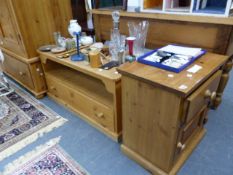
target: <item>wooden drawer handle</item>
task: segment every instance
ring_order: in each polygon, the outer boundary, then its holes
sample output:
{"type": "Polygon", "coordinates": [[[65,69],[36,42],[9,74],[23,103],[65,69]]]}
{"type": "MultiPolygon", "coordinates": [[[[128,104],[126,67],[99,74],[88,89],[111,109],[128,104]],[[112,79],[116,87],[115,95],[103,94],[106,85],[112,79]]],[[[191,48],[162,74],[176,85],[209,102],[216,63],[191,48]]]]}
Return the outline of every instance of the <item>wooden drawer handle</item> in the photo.
{"type": "Polygon", "coordinates": [[[23,76],[27,74],[25,73],[20,71],[19,74],[21,76],[23,76]]]}
{"type": "Polygon", "coordinates": [[[231,61],[227,63],[224,69],[224,72],[228,73],[229,72],[230,72],[233,66],[233,62],[231,61]]]}
{"type": "Polygon", "coordinates": [[[177,145],[178,148],[182,150],[184,150],[186,146],[186,145],[181,143],[180,141],[177,145]]]}
{"type": "Polygon", "coordinates": [[[52,90],[55,90],[56,92],[56,88],[54,87],[49,88],[52,90]]]}
{"type": "Polygon", "coordinates": [[[104,114],[102,113],[95,113],[95,116],[101,119],[105,118],[104,117],[104,114]]]}
{"type": "Polygon", "coordinates": [[[227,70],[228,69],[231,69],[233,66],[233,62],[228,62],[226,65],[227,70]]]}
{"type": "Polygon", "coordinates": [[[216,98],[217,93],[215,92],[210,93],[212,92],[210,91],[209,89],[205,91],[205,98],[210,98],[210,101],[213,102],[216,98]]]}
{"type": "Polygon", "coordinates": [[[44,75],[40,68],[36,68],[36,72],[38,72],[40,76],[44,76],[44,75]]]}

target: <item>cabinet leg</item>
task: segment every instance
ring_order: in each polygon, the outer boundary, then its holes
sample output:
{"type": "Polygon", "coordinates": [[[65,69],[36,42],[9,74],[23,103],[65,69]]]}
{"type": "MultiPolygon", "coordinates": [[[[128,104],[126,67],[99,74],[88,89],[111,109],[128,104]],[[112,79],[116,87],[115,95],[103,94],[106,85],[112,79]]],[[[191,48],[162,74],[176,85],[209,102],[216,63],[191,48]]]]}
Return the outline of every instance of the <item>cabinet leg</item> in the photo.
{"type": "Polygon", "coordinates": [[[217,92],[217,96],[216,99],[211,108],[213,109],[217,109],[220,104],[221,104],[222,100],[222,96],[225,88],[228,82],[230,74],[229,76],[229,74],[232,68],[233,64],[232,60],[233,56],[231,56],[229,60],[226,64],[223,69],[223,71],[219,85],[217,92]]]}
{"type": "Polygon", "coordinates": [[[41,98],[45,97],[45,93],[37,95],[34,96],[38,99],[43,99],[41,98]]]}

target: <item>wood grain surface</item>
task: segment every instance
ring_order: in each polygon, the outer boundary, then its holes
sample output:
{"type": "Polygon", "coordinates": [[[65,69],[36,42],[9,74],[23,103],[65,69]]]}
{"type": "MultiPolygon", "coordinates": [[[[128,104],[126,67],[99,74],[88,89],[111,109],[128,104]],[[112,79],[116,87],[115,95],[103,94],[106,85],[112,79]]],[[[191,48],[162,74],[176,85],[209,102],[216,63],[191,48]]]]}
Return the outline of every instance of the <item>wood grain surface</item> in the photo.
{"type": "Polygon", "coordinates": [[[218,70],[221,66],[225,64],[228,59],[228,57],[226,56],[210,53],[205,54],[205,55],[198,59],[191,65],[184,70],[179,73],[174,73],[158,68],[139,63],[138,62],[128,63],[121,66],[118,70],[121,74],[126,74],[130,76],[134,76],[136,78],[149,83],[153,85],[162,87],[170,91],[176,92],[179,95],[186,97],[189,95],[201,84],[214,72],[218,70]],[[193,66],[198,65],[202,67],[197,73],[193,74],[192,74],[186,71],[193,66]],[[180,88],[184,84],[187,88],[184,89],[180,88]],[[188,77],[188,73],[192,75],[192,77],[188,77]],[[174,77],[170,77],[171,74],[174,77]]]}

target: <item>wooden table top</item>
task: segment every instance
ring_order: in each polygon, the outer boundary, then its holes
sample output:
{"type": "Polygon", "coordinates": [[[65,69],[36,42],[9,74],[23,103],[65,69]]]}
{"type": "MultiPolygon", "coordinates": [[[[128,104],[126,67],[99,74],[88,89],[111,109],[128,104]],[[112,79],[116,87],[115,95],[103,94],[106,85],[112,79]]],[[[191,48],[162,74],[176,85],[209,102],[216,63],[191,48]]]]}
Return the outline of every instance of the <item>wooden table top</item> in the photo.
{"type": "Polygon", "coordinates": [[[184,70],[179,73],[175,73],[158,68],[136,62],[131,63],[127,63],[119,67],[118,70],[121,74],[129,76],[151,84],[156,86],[161,87],[176,93],[182,97],[186,97],[192,93],[195,89],[207,79],[223,65],[225,64],[228,59],[228,56],[220,55],[212,53],[208,53],[198,59],[184,70]],[[202,67],[198,72],[194,73],[190,73],[186,71],[195,65],[198,65],[202,67]]]}
{"type": "Polygon", "coordinates": [[[121,79],[121,75],[117,72],[116,68],[113,68],[109,70],[107,70],[96,68],[92,68],[87,61],[72,61],[69,57],[61,59],[60,59],[56,56],[62,55],[65,53],[58,54],[54,54],[50,52],[44,52],[38,51],[38,53],[42,56],[41,59],[43,63],[46,63],[47,58],[48,59],[53,61],[71,68],[89,75],[100,79],[106,79],[114,81],[117,81],[121,79]]]}

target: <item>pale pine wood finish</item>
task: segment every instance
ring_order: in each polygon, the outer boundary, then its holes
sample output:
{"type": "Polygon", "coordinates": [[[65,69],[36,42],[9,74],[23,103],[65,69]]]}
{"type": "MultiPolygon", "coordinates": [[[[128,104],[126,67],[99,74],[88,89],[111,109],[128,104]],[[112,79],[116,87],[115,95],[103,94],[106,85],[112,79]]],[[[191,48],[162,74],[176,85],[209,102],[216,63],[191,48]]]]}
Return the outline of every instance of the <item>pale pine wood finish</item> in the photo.
{"type": "Polygon", "coordinates": [[[158,88],[155,88],[149,84],[144,83],[139,80],[137,80],[123,76],[122,81],[123,115],[123,144],[141,155],[146,159],[155,164],[161,169],[165,170],[169,170],[173,158],[174,146],[173,146],[176,139],[178,123],[178,117],[180,113],[181,99],[177,95],[158,88]],[[168,110],[165,106],[172,106],[172,110],[168,110]],[[165,162],[170,162],[166,165],[165,162]]]}
{"type": "Polygon", "coordinates": [[[45,93],[47,88],[45,82],[44,75],[41,68],[41,63],[38,57],[37,57],[30,59],[26,59],[23,57],[18,56],[18,55],[7,50],[2,48],[5,58],[4,65],[3,63],[2,68],[5,74],[14,79],[20,84],[26,88],[31,92],[38,98],[42,98],[45,93]]]}
{"type": "Polygon", "coordinates": [[[71,6],[70,1],[64,0],[38,0],[34,1],[28,0],[11,0],[16,15],[22,38],[24,44],[29,58],[34,57],[38,55],[36,51],[39,46],[47,44],[53,44],[54,42],[53,32],[60,31],[63,36],[69,36],[67,29],[69,21],[72,17],[71,6]]]}
{"type": "Polygon", "coordinates": [[[74,62],[69,59],[71,58],[60,59],[56,57],[60,54],[55,55],[55,54],[39,52],[47,83],[48,87],[48,95],[78,114],[85,120],[115,140],[120,140],[122,128],[121,123],[121,75],[116,73],[115,69],[99,71],[99,68],[92,68],[85,62],[74,62]]]}
{"type": "MultiPolygon", "coordinates": [[[[227,50],[228,44],[232,29],[232,26],[228,25],[224,25],[207,23],[200,23],[189,21],[168,20],[164,20],[155,17],[157,16],[154,14],[153,18],[148,18],[147,15],[141,16],[141,13],[137,13],[121,12],[120,25],[120,30],[122,34],[128,35],[128,31],[127,22],[130,21],[139,22],[143,20],[149,20],[149,27],[146,44],[147,48],[155,49],[156,48],[172,43],[187,45],[198,47],[200,47],[214,53],[225,54],[227,50]]],[[[94,16],[95,27],[97,40],[109,40],[110,36],[110,30],[112,27],[112,18],[110,15],[111,13],[107,11],[101,11],[93,10],[94,16]]],[[[178,16],[183,16],[182,14],[178,16]]]]}
{"type": "Polygon", "coordinates": [[[126,72],[123,74],[129,74],[129,76],[137,77],[137,78],[147,82],[153,85],[154,84],[161,87],[173,92],[181,96],[186,97],[189,95],[209,77],[214,72],[219,69],[219,67],[224,65],[228,59],[228,56],[225,56],[217,54],[212,53],[208,53],[203,56],[195,61],[191,66],[189,66],[184,70],[179,73],[174,73],[158,68],[151,66],[147,66],[147,65],[136,62],[131,63],[127,63],[121,66],[120,70],[126,72]],[[202,67],[202,69],[196,73],[192,74],[191,78],[187,76],[188,72],[186,71],[194,65],[194,64],[202,67]],[[186,89],[182,89],[178,88],[182,85],[186,85],[187,87],[186,89]],[[171,78],[168,76],[172,74],[174,77],[171,78]]]}
{"type": "Polygon", "coordinates": [[[12,8],[11,1],[7,0],[0,0],[0,26],[1,30],[0,37],[0,46],[13,51],[17,54],[22,56],[26,56],[25,49],[25,48],[21,40],[19,29],[17,24],[17,20],[15,16],[14,9],[12,8]]]}
{"type": "Polygon", "coordinates": [[[4,68],[5,71],[17,79],[31,89],[34,89],[34,87],[28,65],[19,61],[20,60],[15,59],[10,56],[5,54],[4,68]]]}
{"type": "Polygon", "coordinates": [[[197,90],[191,95],[187,98],[188,113],[186,115],[187,118],[186,119],[187,122],[190,121],[191,117],[197,113],[201,107],[205,105],[206,101],[206,99],[203,99],[203,95],[207,90],[207,89],[211,91],[209,92],[216,92],[219,84],[222,73],[222,71],[219,71],[206,82],[197,90]]]}
{"type": "Polygon", "coordinates": [[[71,6],[70,1],[64,0],[39,0],[35,1],[27,0],[0,0],[0,49],[2,49],[6,58],[6,65],[4,67],[4,72],[17,81],[33,93],[36,97],[42,97],[46,90],[46,86],[43,71],[36,51],[38,47],[47,44],[53,44],[54,42],[53,32],[60,31],[63,36],[68,36],[67,28],[69,21],[72,17],[71,6]],[[13,66],[12,63],[18,63],[21,70],[18,70],[17,65],[13,66]],[[18,75],[22,73],[26,75],[18,75]]]}
{"type": "Polygon", "coordinates": [[[203,125],[207,120],[207,115],[208,107],[213,99],[206,95],[209,90],[212,94],[216,93],[222,73],[222,68],[226,63],[229,57],[208,53],[192,64],[189,68],[195,64],[201,64],[203,68],[190,78],[186,77],[187,73],[187,69],[178,74],[168,80],[167,76],[170,72],[135,62],[123,65],[118,70],[122,75],[122,103],[123,109],[122,113],[123,119],[123,138],[122,151],[130,157],[135,160],[154,174],[157,175],[172,175],[176,173],[194,149],[204,135],[205,131],[203,125]],[[181,84],[185,84],[189,87],[185,90],[181,90],[177,89],[181,84]],[[210,64],[210,60],[214,61],[210,64]]]}
{"type": "MultiPolygon", "coordinates": [[[[191,46],[196,47],[200,47],[207,50],[211,52],[222,54],[233,55],[232,43],[233,39],[233,34],[232,30],[233,22],[233,17],[224,18],[220,17],[197,16],[187,15],[164,14],[142,13],[129,12],[121,11],[120,14],[121,15],[120,22],[120,29],[121,33],[128,35],[128,31],[127,22],[132,21],[138,22],[144,20],[148,20],[150,24],[146,45],[147,48],[155,49],[165,45],[173,43],[178,44],[191,46]]],[[[94,17],[94,23],[96,32],[96,36],[97,40],[109,40],[110,36],[110,31],[109,31],[112,27],[112,19],[111,15],[112,11],[104,10],[92,10],[94,17]]],[[[218,90],[218,97],[213,104],[212,108],[216,108],[220,105],[222,96],[227,83],[229,78],[229,72],[231,70],[226,71],[224,76],[222,78],[220,86],[218,90]]]]}

